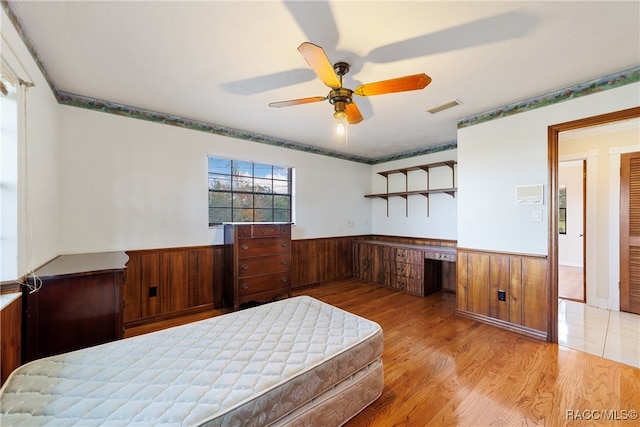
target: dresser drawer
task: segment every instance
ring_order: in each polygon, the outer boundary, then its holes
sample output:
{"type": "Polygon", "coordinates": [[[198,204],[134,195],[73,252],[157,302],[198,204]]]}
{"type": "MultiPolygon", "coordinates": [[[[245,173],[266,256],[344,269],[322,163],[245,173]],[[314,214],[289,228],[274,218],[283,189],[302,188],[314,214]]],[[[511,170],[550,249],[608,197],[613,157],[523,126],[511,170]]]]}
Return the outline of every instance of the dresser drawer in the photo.
{"type": "Polygon", "coordinates": [[[249,225],[237,226],[238,238],[249,238],[253,239],[270,238],[280,238],[278,237],[290,238],[290,226],[286,226],[274,224],[253,224],[249,225]]]}
{"type": "Polygon", "coordinates": [[[290,253],[285,253],[287,254],[263,256],[239,259],[237,266],[237,274],[239,278],[282,271],[288,271],[290,268],[290,253]]]}
{"type": "Polygon", "coordinates": [[[390,263],[388,273],[403,277],[422,279],[424,267],[423,267],[422,263],[416,264],[407,263],[401,262],[396,262],[394,263],[390,263]]]}
{"type": "Polygon", "coordinates": [[[455,262],[456,260],[456,253],[437,252],[425,251],[425,258],[430,259],[451,262],[455,262]]]}
{"type": "Polygon", "coordinates": [[[252,238],[242,238],[238,240],[238,256],[239,258],[263,255],[264,254],[273,254],[289,252],[290,248],[290,240],[285,238],[260,238],[256,239],[252,238]]]}
{"type": "Polygon", "coordinates": [[[423,283],[422,278],[413,278],[388,274],[387,277],[387,285],[392,288],[408,292],[414,294],[422,296],[423,294],[423,283]]]}
{"type": "Polygon", "coordinates": [[[395,258],[396,262],[400,262],[418,264],[422,264],[424,257],[422,252],[408,249],[397,248],[395,251],[395,258]]]}
{"type": "Polygon", "coordinates": [[[283,272],[280,272],[244,278],[238,281],[238,296],[242,297],[268,291],[273,291],[282,290],[288,292],[290,285],[290,274],[287,270],[283,272]]]}

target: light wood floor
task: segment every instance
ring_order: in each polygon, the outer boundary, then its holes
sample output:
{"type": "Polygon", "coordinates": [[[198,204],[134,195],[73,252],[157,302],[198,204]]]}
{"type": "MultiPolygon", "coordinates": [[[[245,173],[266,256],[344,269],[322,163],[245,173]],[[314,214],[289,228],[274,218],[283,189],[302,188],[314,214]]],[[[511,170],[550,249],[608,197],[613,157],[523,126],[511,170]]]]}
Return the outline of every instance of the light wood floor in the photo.
{"type": "MultiPolygon", "coordinates": [[[[572,411],[574,417],[599,411],[620,418],[630,410],[640,411],[640,369],[635,368],[578,351],[528,338],[454,315],[455,295],[441,292],[421,298],[350,279],[296,292],[308,295],[375,321],[381,325],[385,333],[383,360],[385,372],[385,387],[381,397],[347,424],[347,426],[408,426],[565,425],[573,423],[567,411],[572,411]]],[[[597,422],[576,421],[582,425],[638,425],[633,421],[607,421],[602,419],[597,422]]]]}
{"type": "Polygon", "coordinates": [[[560,265],[558,267],[558,289],[559,297],[562,298],[581,302],[585,302],[584,287],[584,271],[582,267],[572,267],[560,265]]]}
{"type": "MultiPolygon", "coordinates": [[[[539,341],[483,324],[455,315],[455,294],[441,292],[422,298],[369,284],[354,279],[336,282],[294,292],[294,295],[308,295],[379,323],[384,331],[384,354],[385,386],[381,397],[348,423],[346,427],[383,426],[514,426],[600,425],[636,426],[638,421],[620,420],[634,410],[640,412],[640,369],[569,348],[539,341]],[[574,417],[599,415],[599,420],[571,420],[570,414],[574,417]],[[619,419],[607,421],[606,416],[619,419]]],[[[155,324],[152,329],[160,329],[218,314],[212,313],[155,324]]],[[[148,327],[129,331],[128,336],[149,332],[148,327]]]]}

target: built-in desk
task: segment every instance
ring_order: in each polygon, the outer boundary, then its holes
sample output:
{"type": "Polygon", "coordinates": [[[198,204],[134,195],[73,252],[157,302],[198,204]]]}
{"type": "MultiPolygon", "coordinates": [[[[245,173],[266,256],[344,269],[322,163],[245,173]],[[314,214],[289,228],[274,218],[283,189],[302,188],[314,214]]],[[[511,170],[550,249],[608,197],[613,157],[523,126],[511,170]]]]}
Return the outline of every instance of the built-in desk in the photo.
{"type": "Polygon", "coordinates": [[[354,245],[353,263],[354,267],[354,277],[381,285],[423,296],[442,289],[443,276],[442,263],[456,263],[456,247],[450,246],[409,244],[384,240],[355,240],[354,245]]]}
{"type": "Polygon", "coordinates": [[[128,257],[123,251],[72,255],[61,255],[35,271],[36,278],[29,277],[28,282],[33,286],[40,286],[39,290],[33,292],[25,287],[23,289],[24,307],[23,320],[23,363],[42,357],[57,354],[122,338],[123,334],[122,307],[123,303],[122,292],[125,274],[125,267],[128,257]]]}

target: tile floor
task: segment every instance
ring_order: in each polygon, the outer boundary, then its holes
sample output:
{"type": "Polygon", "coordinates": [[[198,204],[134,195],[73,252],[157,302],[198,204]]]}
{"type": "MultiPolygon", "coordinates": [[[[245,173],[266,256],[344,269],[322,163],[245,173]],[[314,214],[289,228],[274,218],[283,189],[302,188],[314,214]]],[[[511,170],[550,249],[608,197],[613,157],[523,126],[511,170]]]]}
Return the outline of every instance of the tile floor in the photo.
{"type": "Polygon", "coordinates": [[[640,315],[601,309],[589,306],[585,304],[567,300],[560,299],[558,315],[559,320],[558,335],[558,344],[640,368],[640,315]]]}

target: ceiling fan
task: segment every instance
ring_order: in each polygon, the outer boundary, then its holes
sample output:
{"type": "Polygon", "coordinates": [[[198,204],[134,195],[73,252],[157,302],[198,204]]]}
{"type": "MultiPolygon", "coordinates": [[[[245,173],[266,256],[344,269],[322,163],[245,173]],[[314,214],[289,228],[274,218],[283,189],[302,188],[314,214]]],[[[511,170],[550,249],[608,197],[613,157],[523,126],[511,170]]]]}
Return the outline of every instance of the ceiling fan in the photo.
{"type": "Polygon", "coordinates": [[[304,42],[298,47],[299,51],[322,82],[331,89],[327,96],[320,96],[268,103],[269,106],[279,108],[328,100],[334,107],[334,117],[338,119],[346,119],[349,124],[356,124],[361,122],[363,118],[357,106],[353,100],[353,94],[360,96],[368,96],[423,89],[431,82],[431,78],[424,73],[361,85],[352,90],[342,86],[342,77],[349,72],[349,65],[345,62],[337,62],[332,66],[323,48],[309,42],[304,42]]]}

